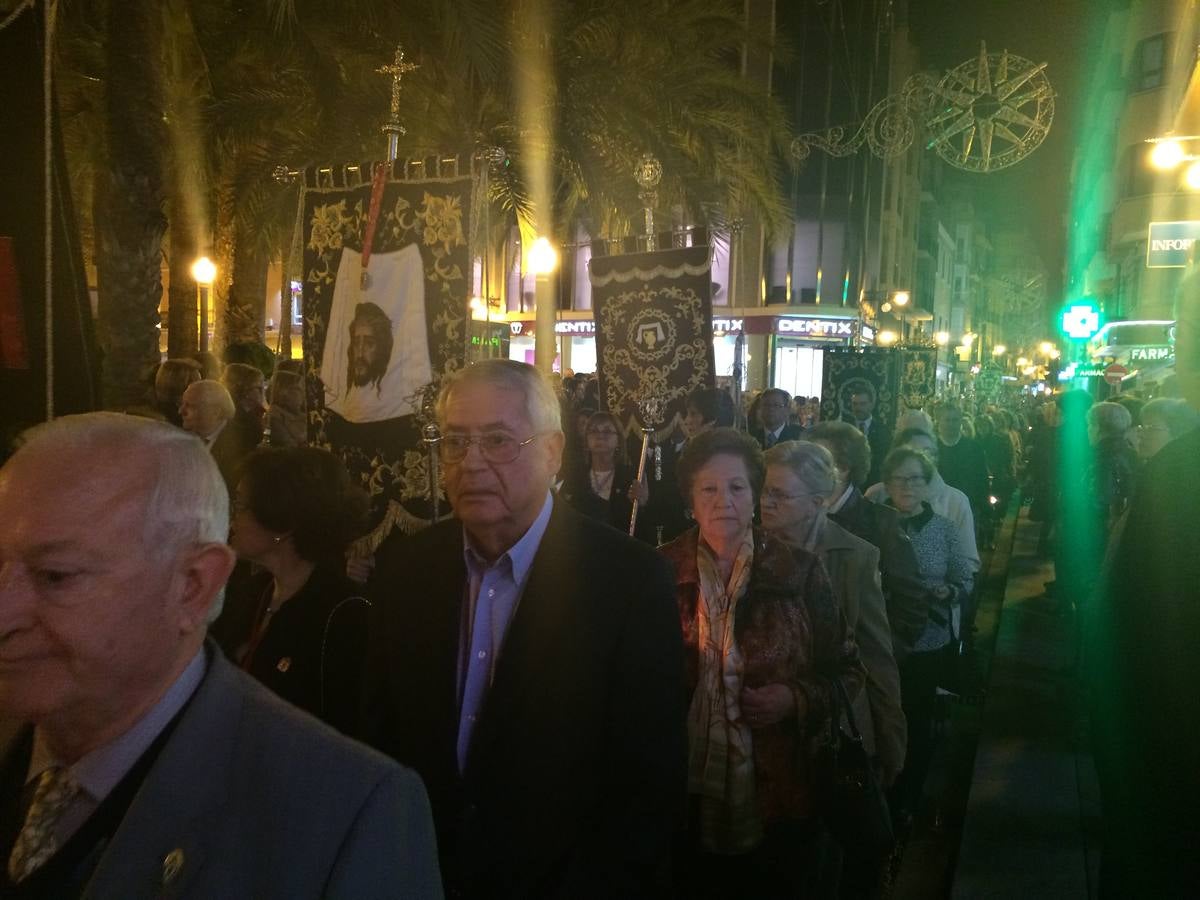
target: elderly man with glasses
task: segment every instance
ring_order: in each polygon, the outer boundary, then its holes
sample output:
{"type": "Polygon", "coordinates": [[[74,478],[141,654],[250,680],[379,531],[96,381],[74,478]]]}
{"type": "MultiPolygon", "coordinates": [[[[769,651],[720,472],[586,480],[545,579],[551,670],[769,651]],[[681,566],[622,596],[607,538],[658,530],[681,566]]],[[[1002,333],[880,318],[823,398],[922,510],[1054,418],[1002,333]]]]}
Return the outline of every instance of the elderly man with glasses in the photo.
{"type": "Polygon", "coordinates": [[[681,632],[667,566],[650,548],[571,509],[551,492],[564,447],[558,401],[545,378],[530,365],[494,358],[461,370],[446,380],[437,405],[444,484],[455,516],[394,545],[379,557],[370,593],[379,616],[372,630],[365,736],[379,748],[419,771],[431,793],[448,891],[466,896],[653,896],[684,805],[686,744],[681,632]]]}

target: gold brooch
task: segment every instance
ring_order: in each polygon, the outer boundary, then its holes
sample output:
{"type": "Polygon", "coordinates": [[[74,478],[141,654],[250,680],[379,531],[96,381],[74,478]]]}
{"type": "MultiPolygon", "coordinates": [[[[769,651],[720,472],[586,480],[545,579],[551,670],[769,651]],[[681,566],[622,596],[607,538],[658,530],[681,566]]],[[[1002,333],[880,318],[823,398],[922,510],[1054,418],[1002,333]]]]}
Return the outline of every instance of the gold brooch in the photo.
{"type": "Polygon", "coordinates": [[[285,673],[289,671],[292,662],[291,658],[285,656],[278,661],[276,668],[281,673],[285,673]]]}

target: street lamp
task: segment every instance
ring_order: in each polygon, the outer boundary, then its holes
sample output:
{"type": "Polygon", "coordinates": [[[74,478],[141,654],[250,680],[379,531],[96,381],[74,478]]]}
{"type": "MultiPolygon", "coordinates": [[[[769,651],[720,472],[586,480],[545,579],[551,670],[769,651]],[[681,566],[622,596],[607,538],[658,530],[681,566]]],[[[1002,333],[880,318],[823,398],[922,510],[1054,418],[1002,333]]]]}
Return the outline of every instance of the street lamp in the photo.
{"type": "Polygon", "coordinates": [[[910,292],[906,290],[900,290],[893,293],[892,298],[892,303],[900,309],[900,334],[902,342],[907,340],[906,321],[905,312],[911,298],[910,292]]]}
{"type": "Polygon", "coordinates": [[[201,352],[208,352],[208,342],[209,318],[211,298],[211,289],[216,277],[217,269],[214,263],[207,257],[200,257],[192,264],[190,272],[197,286],[198,326],[199,337],[198,348],[201,352]]]}
{"type": "Polygon", "coordinates": [[[551,374],[556,353],[555,338],[556,310],[553,295],[551,277],[558,267],[559,257],[555,248],[546,237],[538,237],[530,247],[528,255],[529,270],[535,277],[535,366],[546,374],[551,374]]]}
{"type": "Polygon", "coordinates": [[[935,333],[934,338],[936,344],[941,347],[947,346],[950,341],[950,334],[946,331],[939,331],[935,333]]]}
{"type": "Polygon", "coordinates": [[[893,330],[884,330],[879,333],[877,339],[879,343],[885,346],[890,346],[896,343],[898,339],[898,335],[893,330]]]}
{"type": "Polygon", "coordinates": [[[1168,171],[1177,167],[1188,156],[1182,144],[1178,139],[1168,137],[1154,140],[1150,156],[1150,162],[1153,167],[1162,171],[1168,171]]]}
{"type": "Polygon", "coordinates": [[[998,344],[993,347],[992,352],[994,356],[999,357],[1004,355],[1007,351],[1007,346],[1002,344],[998,344]]]}
{"type": "Polygon", "coordinates": [[[1038,349],[1041,354],[1049,359],[1055,348],[1053,344],[1048,341],[1042,341],[1039,345],[1038,349]]]}

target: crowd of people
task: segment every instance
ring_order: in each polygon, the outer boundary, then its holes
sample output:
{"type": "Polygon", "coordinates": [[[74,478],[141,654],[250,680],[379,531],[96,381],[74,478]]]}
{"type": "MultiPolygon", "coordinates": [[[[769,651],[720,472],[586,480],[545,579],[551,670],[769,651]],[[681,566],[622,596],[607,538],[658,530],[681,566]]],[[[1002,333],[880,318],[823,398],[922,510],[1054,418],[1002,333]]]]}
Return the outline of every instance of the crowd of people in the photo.
{"type": "MultiPolygon", "coordinates": [[[[162,363],[145,416],[103,413],[66,417],[28,432],[0,473],[0,716],[15,723],[0,762],[0,895],[19,897],[99,896],[97,884],[129,897],[185,883],[192,896],[355,897],[875,897],[884,894],[896,855],[828,823],[832,790],[847,759],[828,752],[840,731],[860,734],[870,764],[864,789],[885,797],[898,839],[920,809],[935,747],[936,699],[970,636],[981,553],[1024,478],[1052,547],[1066,508],[1053,447],[1082,408],[1070,394],[1042,409],[966,409],[949,399],[884,426],[868,393],[855,394],[844,418],[821,422],[818,403],[769,388],[740,411],[725,389],[695,390],[678,429],[641,456],[616,417],[600,406],[594,376],[550,380],[523,363],[489,359],[445,378],[436,406],[441,474],[453,515],[416,534],[393,533],[366,564],[346,554],[366,526],[366,498],[333,453],[305,444],[302,374],[291,364],[267,376],[252,363],[232,361],[217,375],[181,359],[162,363]]],[[[1104,535],[1120,526],[1138,465],[1132,436],[1148,457],[1195,424],[1178,403],[1154,400],[1136,411],[1108,402],[1082,410],[1092,434],[1087,498],[1104,535]]]]}

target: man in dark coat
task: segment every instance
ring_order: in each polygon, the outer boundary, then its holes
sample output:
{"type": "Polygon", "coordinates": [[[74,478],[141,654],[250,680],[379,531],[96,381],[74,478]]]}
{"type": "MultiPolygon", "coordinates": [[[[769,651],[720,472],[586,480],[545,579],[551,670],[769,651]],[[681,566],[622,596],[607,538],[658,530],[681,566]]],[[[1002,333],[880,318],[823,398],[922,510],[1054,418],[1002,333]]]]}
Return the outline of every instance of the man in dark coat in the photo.
{"type": "Polygon", "coordinates": [[[866,437],[870,452],[869,466],[861,480],[853,482],[860,490],[878,483],[883,461],[890,449],[891,433],[888,427],[875,414],[876,400],[874,394],[866,390],[854,391],[850,399],[850,413],[843,416],[843,421],[853,425],[866,437]]]}
{"type": "Polygon", "coordinates": [[[369,590],[375,612],[369,656],[365,735],[373,745],[418,770],[430,790],[448,892],[474,897],[630,897],[662,895],[661,872],[685,807],[686,738],[681,631],[667,564],[648,547],[579,514],[549,493],[564,447],[558,404],[543,375],[525,364],[494,358],[459,371],[443,389],[438,405],[443,473],[455,517],[381,551],[369,590]]]}
{"type": "Polygon", "coordinates": [[[764,450],[769,449],[778,443],[802,439],[803,429],[798,425],[789,423],[791,398],[787,392],[778,388],[769,388],[762,393],[757,407],[759,423],[751,423],[750,434],[764,450]]]}
{"type": "Polygon", "coordinates": [[[986,521],[990,513],[989,495],[990,483],[986,456],[983,448],[977,440],[962,435],[963,411],[954,403],[946,403],[939,408],[936,421],[939,450],[937,465],[938,471],[947,484],[962,491],[968,499],[976,522],[986,521]]]}

